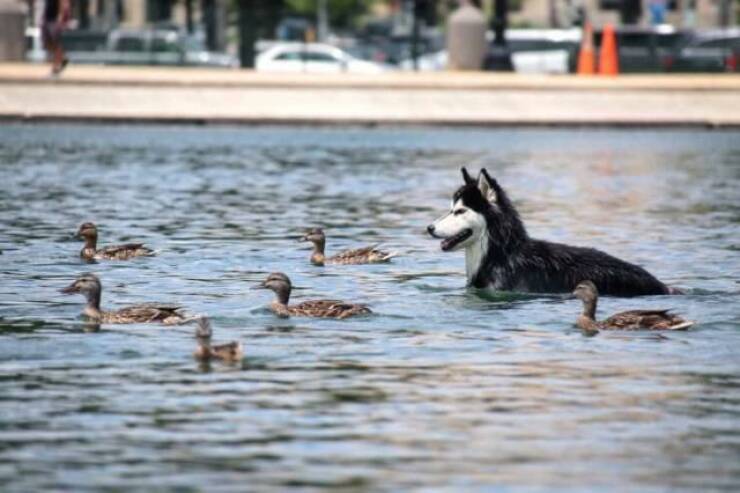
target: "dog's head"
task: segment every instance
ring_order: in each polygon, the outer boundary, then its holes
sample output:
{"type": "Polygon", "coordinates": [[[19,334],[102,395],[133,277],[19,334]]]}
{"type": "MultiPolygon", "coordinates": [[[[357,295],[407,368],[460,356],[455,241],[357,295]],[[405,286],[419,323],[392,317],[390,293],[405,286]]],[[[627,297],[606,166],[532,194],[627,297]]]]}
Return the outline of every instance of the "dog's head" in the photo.
{"type": "Polygon", "coordinates": [[[518,216],[505,193],[498,184],[496,180],[489,175],[486,169],[481,169],[477,179],[473,179],[464,167],[461,170],[464,183],[453,195],[450,211],[426,228],[432,237],[442,239],[441,246],[442,251],[454,251],[475,243],[480,240],[482,236],[499,229],[512,221],[519,222],[518,216]]]}

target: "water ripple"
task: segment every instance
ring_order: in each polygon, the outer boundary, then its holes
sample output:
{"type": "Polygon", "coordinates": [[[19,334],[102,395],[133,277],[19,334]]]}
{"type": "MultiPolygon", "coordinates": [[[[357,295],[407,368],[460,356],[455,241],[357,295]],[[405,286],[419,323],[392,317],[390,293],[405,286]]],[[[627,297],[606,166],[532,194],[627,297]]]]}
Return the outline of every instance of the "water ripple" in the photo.
{"type": "Polygon", "coordinates": [[[530,490],[732,491],[740,484],[740,321],[736,307],[740,299],[740,142],[737,132],[424,129],[228,128],[7,125],[0,130],[0,159],[3,163],[0,204],[0,487],[5,491],[225,491],[286,489],[488,491],[492,485],[530,490]],[[602,300],[603,312],[667,304],[699,322],[694,330],[671,334],[605,333],[586,338],[571,326],[579,304],[562,296],[525,296],[464,289],[463,257],[439,252],[437,242],[424,237],[424,226],[443,212],[458,181],[459,165],[486,166],[512,194],[533,236],[597,247],[644,265],[662,279],[687,289],[686,297],[602,300]],[[193,327],[91,326],[78,317],[82,302],[57,292],[81,271],[95,271],[103,280],[105,306],[157,300],[181,303],[195,313],[211,314],[218,340],[240,339],[246,348],[245,359],[232,365],[195,363],[193,327]],[[352,320],[279,320],[265,308],[271,296],[248,288],[277,269],[289,273],[296,287],[295,298],[338,297],[370,303],[376,315],[352,320]],[[389,265],[317,268],[308,263],[309,252],[295,241],[306,227],[327,227],[329,251],[377,241],[402,254],[389,265]],[[159,251],[159,256],[127,262],[82,263],[76,256],[81,246],[71,235],[87,219],[99,223],[102,244],[140,239],[159,251]]]}

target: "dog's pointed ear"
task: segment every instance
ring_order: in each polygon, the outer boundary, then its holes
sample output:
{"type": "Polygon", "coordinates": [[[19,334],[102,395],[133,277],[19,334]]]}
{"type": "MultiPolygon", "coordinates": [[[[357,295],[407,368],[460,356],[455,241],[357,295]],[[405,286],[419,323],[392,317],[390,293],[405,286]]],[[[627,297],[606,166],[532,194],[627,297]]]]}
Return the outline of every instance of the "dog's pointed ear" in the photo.
{"type": "Polygon", "coordinates": [[[497,201],[498,197],[496,192],[497,186],[495,179],[491,178],[486,169],[482,168],[478,176],[478,187],[481,193],[485,199],[491,203],[495,203],[497,201]]]}
{"type": "Polygon", "coordinates": [[[461,170],[462,176],[466,184],[474,184],[475,182],[468,172],[466,168],[462,166],[461,170]]]}

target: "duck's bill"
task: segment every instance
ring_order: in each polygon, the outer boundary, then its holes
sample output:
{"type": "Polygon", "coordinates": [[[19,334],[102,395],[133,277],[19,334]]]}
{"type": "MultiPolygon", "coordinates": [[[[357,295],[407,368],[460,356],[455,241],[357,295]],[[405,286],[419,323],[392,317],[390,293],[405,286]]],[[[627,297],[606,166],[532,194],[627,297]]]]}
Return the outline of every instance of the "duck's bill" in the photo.
{"type": "Polygon", "coordinates": [[[262,282],[258,284],[251,287],[250,289],[253,290],[263,289],[267,289],[267,287],[264,282],[262,282]]]}
{"type": "Polygon", "coordinates": [[[71,294],[79,292],[79,291],[78,287],[74,284],[73,284],[61,289],[60,288],[60,293],[65,294],[71,294]]]}
{"type": "Polygon", "coordinates": [[[307,235],[300,237],[298,240],[298,242],[305,242],[309,241],[309,239],[308,235],[307,235]]]}

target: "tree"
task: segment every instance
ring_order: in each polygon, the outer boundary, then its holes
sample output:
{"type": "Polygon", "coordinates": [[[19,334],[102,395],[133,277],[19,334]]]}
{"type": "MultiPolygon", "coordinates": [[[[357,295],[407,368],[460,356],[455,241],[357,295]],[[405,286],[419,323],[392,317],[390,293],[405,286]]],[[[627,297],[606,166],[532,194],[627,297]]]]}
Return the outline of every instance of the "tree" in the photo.
{"type": "MultiPolygon", "coordinates": [[[[331,25],[336,27],[343,28],[353,27],[359,17],[367,12],[373,1],[363,0],[327,0],[327,6],[329,13],[329,20],[331,25]]],[[[286,10],[292,13],[313,18],[316,16],[317,8],[317,0],[285,0],[286,10]]]]}

